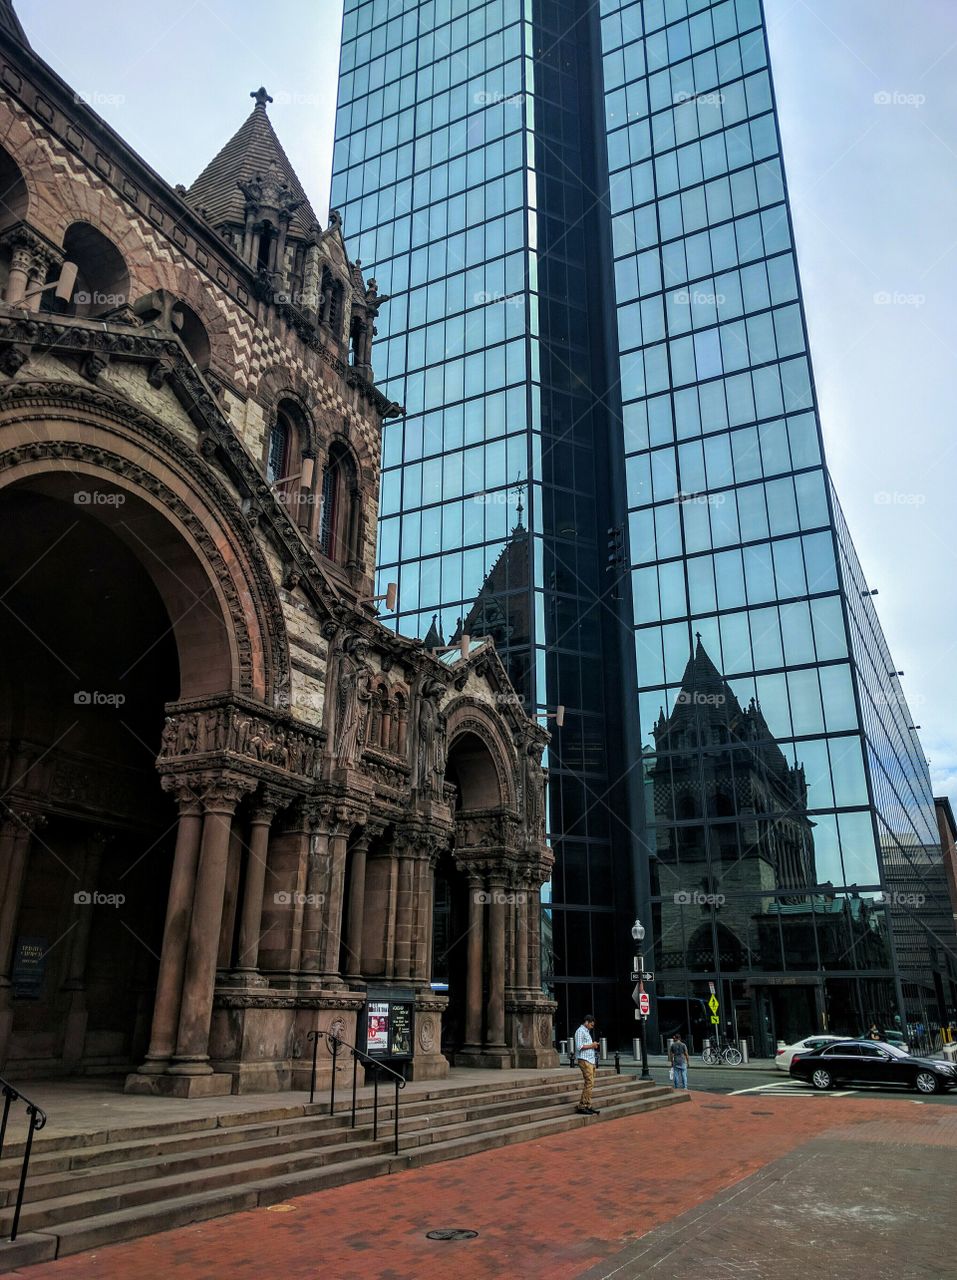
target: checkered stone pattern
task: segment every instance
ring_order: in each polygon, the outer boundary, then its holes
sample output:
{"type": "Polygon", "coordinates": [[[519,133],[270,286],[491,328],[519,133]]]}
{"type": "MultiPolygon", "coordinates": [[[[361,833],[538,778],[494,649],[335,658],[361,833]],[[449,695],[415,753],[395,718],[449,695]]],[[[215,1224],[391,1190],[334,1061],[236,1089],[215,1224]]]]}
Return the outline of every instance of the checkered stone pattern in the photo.
{"type": "MultiPolygon", "coordinates": [[[[182,250],[168,233],[158,228],[85,160],[12,97],[5,97],[0,107],[0,140],[27,176],[31,198],[26,220],[54,245],[61,244],[66,229],[76,221],[90,222],[116,245],[129,269],[131,301],[162,288],[176,295],[196,312],[208,333],[211,350],[210,372],[243,398],[256,396],[264,373],[269,370],[313,407],[320,434],[344,434],[358,454],[368,498],[375,504],[380,451],[379,420],[374,408],[312,349],[267,304],[249,302],[260,314],[256,316],[182,250]]],[[[256,438],[248,433],[253,415],[236,415],[236,396],[229,406],[238,433],[257,461],[263,459],[269,406],[262,403],[264,426],[256,438]]],[[[367,509],[369,522],[374,527],[375,509],[367,509]]]]}

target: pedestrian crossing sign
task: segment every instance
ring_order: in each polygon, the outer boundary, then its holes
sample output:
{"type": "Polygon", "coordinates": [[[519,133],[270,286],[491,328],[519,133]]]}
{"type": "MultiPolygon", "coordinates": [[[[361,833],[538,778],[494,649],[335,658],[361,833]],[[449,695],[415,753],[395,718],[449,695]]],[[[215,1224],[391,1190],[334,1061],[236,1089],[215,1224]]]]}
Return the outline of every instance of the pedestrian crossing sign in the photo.
{"type": "Polygon", "coordinates": [[[719,1003],[716,995],[712,994],[709,1000],[708,1004],[713,1015],[718,1013],[719,1003]]]}

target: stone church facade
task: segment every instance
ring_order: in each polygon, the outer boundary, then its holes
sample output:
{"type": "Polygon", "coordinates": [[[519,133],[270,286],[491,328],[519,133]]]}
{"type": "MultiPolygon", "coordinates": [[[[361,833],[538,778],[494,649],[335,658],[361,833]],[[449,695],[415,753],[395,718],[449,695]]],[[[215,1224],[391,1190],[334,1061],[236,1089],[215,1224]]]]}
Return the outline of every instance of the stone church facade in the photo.
{"type": "Polygon", "coordinates": [[[167,185],[30,49],[9,3],[0,4],[0,601],[0,1068],[9,1076],[126,1072],[129,1090],[182,1096],[304,1087],[311,1067],[310,1030],[334,1031],[356,1045],[367,990],[409,992],[414,1005],[412,1076],[441,1077],[455,1064],[554,1065],[552,1003],[541,993],[540,892],[552,859],[544,838],[544,731],[522,712],[490,639],[437,654],[378,623],[374,569],[381,422],[402,410],[379,394],[373,379],[375,315],[387,302],[348,255],[338,215],[321,226],[272,128],[264,89],[244,124],[189,189],[167,185]],[[441,900],[444,991],[433,984],[433,932],[441,900]]]}

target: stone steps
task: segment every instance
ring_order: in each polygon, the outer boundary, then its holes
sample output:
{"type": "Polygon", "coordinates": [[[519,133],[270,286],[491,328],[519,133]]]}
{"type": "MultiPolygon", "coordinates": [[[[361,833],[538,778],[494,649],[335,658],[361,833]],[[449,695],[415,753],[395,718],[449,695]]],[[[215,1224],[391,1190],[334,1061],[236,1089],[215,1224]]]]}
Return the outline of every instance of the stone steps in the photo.
{"type": "MultiPolygon", "coordinates": [[[[243,1127],[198,1134],[192,1141],[174,1138],[175,1151],[158,1143],[139,1142],[118,1147],[84,1148],[76,1155],[47,1157],[56,1167],[39,1160],[30,1167],[30,1203],[46,1202],[149,1179],[159,1174],[179,1176],[272,1158],[289,1163],[304,1150],[316,1166],[330,1162],[330,1153],[347,1155],[349,1144],[366,1143],[371,1150],[373,1130],[370,1110],[357,1112],[357,1128],[343,1127],[343,1117],[312,1116],[312,1123],[287,1121],[288,1132],[276,1131],[273,1125],[243,1127]],[[224,1143],[214,1140],[221,1135],[231,1141],[224,1143]]],[[[499,1128],[504,1104],[487,1105],[447,1106],[405,1116],[400,1106],[400,1146],[409,1148],[499,1128]]],[[[571,1101],[565,1094],[548,1093],[528,1096],[522,1091],[523,1114],[540,1119],[566,1115],[571,1101]]],[[[0,1171],[0,1206],[15,1203],[18,1168],[0,1171]]],[[[601,1096],[606,1108],[631,1088],[627,1077],[605,1083],[601,1096]]],[[[383,1119],[380,1107],[379,1146],[391,1150],[393,1139],[391,1113],[383,1119]]],[[[24,1225],[39,1227],[40,1223],[24,1213],[24,1225]]]]}
{"type": "MultiPolygon", "coordinates": [[[[37,1143],[16,1243],[0,1243],[0,1271],[255,1207],[264,1207],[293,1196],[464,1156],[682,1102],[688,1095],[630,1077],[600,1072],[594,1097],[601,1117],[577,1115],[578,1075],[544,1072],[541,1078],[416,1092],[400,1102],[400,1152],[393,1154],[392,1107],[379,1106],[379,1140],[372,1141],[371,1106],[362,1098],[353,1130],[349,1111],[325,1114],[317,1107],[269,1108],[255,1119],[248,1113],[98,1131],[93,1134],[54,1135],[37,1143]]],[[[8,1232],[20,1161],[3,1158],[0,1171],[0,1236],[8,1232]]]]}

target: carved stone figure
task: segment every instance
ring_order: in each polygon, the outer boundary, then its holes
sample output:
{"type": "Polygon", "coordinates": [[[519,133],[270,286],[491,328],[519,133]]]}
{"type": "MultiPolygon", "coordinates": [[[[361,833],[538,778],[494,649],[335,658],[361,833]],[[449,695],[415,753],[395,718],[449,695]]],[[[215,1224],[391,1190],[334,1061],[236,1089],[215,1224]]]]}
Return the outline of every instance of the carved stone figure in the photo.
{"type": "Polygon", "coordinates": [[[161,755],[166,756],[175,754],[177,749],[178,733],[179,726],[175,717],[166,717],[161,736],[161,755]]]}
{"type": "Polygon", "coordinates": [[[368,647],[359,640],[352,646],[352,650],[344,653],[340,663],[337,694],[336,755],[341,765],[350,764],[358,758],[364,743],[369,706],[372,698],[372,669],[365,660],[368,647]]]}
{"type": "Polygon", "coordinates": [[[446,759],[446,734],[444,718],[437,709],[435,691],[426,690],[419,699],[417,725],[416,783],[421,791],[430,793],[435,790],[441,793],[446,759]]]}

